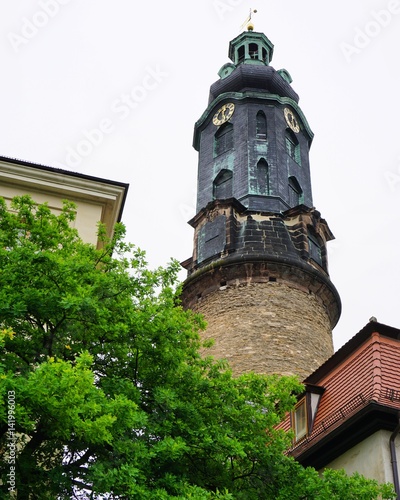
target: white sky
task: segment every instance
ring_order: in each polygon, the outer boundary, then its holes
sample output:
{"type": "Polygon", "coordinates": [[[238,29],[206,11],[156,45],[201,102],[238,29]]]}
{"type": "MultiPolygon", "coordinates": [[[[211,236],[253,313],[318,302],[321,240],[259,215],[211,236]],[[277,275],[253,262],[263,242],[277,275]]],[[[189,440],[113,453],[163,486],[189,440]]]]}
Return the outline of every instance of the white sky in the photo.
{"type": "Polygon", "coordinates": [[[338,0],[334,2],[286,0],[255,1],[239,0],[166,1],[98,0],[3,0],[0,5],[0,57],[2,68],[0,80],[0,154],[131,184],[123,219],[128,229],[128,239],[147,251],[150,267],[166,264],[171,256],[182,261],[192,254],[192,229],[186,222],[194,215],[198,153],[192,148],[193,125],[206,108],[210,84],[218,79],[217,72],[227,61],[228,42],[238,35],[250,8],[256,8],[255,30],[264,32],[276,46],[272,67],[288,69],[293,78],[292,86],[300,96],[300,105],[315,135],[310,154],[314,202],[337,238],[329,247],[330,275],[342,298],[343,314],[333,334],[336,349],[361,329],[373,314],[381,322],[400,328],[399,308],[400,268],[398,259],[400,236],[400,55],[400,0],[338,0]],[[123,104],[124,95],[135,94],[132,109],[123,104]],[[88,132],[96,145],[86,149],[88,132]],[[102,126],[102,135],[92,132],[102,126]]]}

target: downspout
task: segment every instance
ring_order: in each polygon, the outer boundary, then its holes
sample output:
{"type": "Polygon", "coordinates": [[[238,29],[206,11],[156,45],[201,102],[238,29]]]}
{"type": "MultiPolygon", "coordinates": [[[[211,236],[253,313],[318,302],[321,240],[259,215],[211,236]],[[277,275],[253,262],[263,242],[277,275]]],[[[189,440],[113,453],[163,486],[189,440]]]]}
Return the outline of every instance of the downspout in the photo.
{"type": "Polygon", "coordinates": [[[400,431],[400,415],[399,417],[399,422],[392,434],[391,434],[389,442],[391,457],[392,468],[393,476],[393,481],[396,494],[396,499],[399,500],[400,498],[399,473],[398,475],[397,458],[396,453],[395,440],[400,431]]]}

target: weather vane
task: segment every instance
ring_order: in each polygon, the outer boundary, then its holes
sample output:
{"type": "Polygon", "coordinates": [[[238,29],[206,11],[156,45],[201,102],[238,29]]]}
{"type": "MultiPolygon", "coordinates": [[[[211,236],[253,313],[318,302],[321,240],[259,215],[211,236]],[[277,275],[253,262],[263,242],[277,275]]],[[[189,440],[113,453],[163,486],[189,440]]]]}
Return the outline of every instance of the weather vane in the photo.
{"type": "Polygon", "coordinates": [[[248,16],[244,22],[241,26],[241,30],[242,29],[246,26],[248,31],[252,31],[254,29],[254,25],[251,21],[252,17],[252,14],[258,13],[256,9],[251,9],[250,7],[250,11],[248,16]]]}

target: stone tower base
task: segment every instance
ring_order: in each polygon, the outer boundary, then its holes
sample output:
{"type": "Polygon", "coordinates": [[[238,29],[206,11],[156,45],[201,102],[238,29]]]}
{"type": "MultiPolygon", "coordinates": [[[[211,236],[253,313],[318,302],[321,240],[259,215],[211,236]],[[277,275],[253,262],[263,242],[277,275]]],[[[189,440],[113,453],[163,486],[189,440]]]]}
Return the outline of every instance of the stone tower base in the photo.
{"type": "Polygon", "coordinates": [[[202,334],[202,339],[214,339],[214,345],[210,348],[204,349],[203,354],[226,359],[236,375],[250,371],[267,374],[298,375],[301,380],[310,374],[333,354],[332,329],[336,323],[339,312],[336,291],[330,286],[330,282],[319,279],[317,275],[289,265],[263,262],[216,267],[204,271],[186,282],[183,291],[183,305],[203,315],[207,323],[207,328],[202,334]],[[248,276],[242,275],[244,270],[248,276]]]}
{"type": "Polygon", "coordinates": [[[268,283],[257,283],[226,288],[212,293],[197,303],[193,309],[205,316],[208,325],[206,331],[202,334],[203,339],[215,338],[214,347],[202,351],[204,355],[227,359],[235,374],[253,371],[260,373],[277,373],[283,375],[297,374],[302,379],[311,373],[333,354],[331,326],[323,306],[315,295],[281,283],[270,282],[268,283]]]}
{"type": "Polygon", "coordinates": [[[311,373],[333,354],[332,331],[340,315],[340,298],[329,277],[327,266],[326,243],[333,237],[326,223],[315,209],[300,205],[282,214],[250,212],[235,199],[216,200],[199,213],[191,222],[195,230],[193,257],[181,264],[188,270],[188,276],[183,286],[182,295],[183,307],[202,313],[209,325],[203,337],[215,339],[215,345],[209,352],[216,357],[228,360],[235,374],[251,371],[262,373],[294,374],[303,379],[311,373]]]}

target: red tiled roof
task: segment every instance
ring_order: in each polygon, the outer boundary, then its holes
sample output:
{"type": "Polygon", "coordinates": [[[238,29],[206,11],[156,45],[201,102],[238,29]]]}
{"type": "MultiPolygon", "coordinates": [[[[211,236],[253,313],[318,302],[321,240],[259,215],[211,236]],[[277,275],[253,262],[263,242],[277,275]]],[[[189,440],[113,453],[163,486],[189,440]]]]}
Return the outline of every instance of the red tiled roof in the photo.
{"type": "MultiPolygon", "coordinates": [[[[378,323],[369,324],[354,337],[351,341],[335,354],[323,365],[307,378],[304,382],[322,386],[325,390],[320,400],[310,435],[300,442],[295,444],[290,451],[294,456],[298,457],[332,432],[340,427],[369,404],[377,404],[395,410],[400,410],[400,330],[394,329],[378,323]]],[[[290,414],[280,426],[287,431],[290,427],[290,414]]]]}

